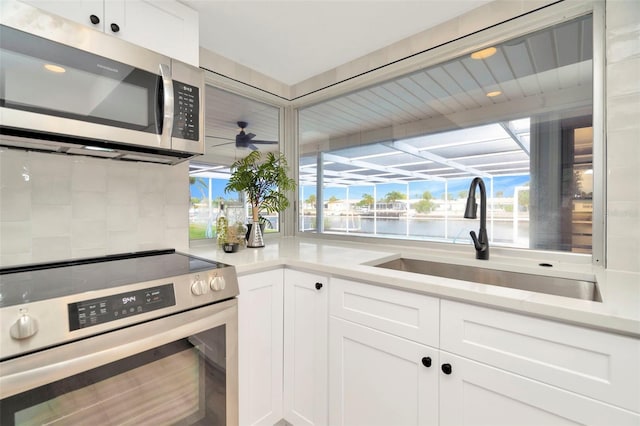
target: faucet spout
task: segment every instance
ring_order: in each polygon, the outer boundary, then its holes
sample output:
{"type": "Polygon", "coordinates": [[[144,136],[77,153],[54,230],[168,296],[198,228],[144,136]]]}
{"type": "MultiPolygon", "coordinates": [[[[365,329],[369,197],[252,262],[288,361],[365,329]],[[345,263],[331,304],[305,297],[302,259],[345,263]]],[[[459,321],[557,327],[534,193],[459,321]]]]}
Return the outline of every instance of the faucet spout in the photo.
{"type": "Polygon", "coordinates": [[[489,242],[486,227],[486,190],[484,182],[480,177],[475,177],[470,186],[464,217],[464,218],[475,219],[477,211],[477,205],[475,195],[476,187],[479,187],[480,191],[480,208],[481,212],[480,217],[480,227],[478,235],[473,231],[469,232],[473,241],[477,259],[485,260],[489,260],[489,242]]]}

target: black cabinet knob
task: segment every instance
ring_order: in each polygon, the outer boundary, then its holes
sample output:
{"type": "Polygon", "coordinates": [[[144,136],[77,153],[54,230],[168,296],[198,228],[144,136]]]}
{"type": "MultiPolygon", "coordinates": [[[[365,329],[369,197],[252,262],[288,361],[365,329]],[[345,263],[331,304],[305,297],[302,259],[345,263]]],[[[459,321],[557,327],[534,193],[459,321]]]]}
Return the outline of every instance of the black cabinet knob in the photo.
{"type": "Polygon", "coordinates": [[[422,360],[422,364],[426,367],[431,367],[432,363],[432,359],[429,357],[423,357],[422,360]]]}
{"type": "Polygon", "coordinates": [[[442,364],[441,368],[443,373],[449,375],[452,373],[452,368],[451,364],[445,363],[446,364],[442,364]]]}
{"type": "Polygon", "coordinates": [[[96,25],[100,23],[100,21],[99,17],[93,14],[91,15],[90,16],[90,20],[92,24],[96,25]]]}
{"type": "Polygon", "coordinates": [[[323,286],[323,284],[319,282],[316,282],[315,284],[315,288],[318,290],[320,290],[323,286]]]}
{"type": "Polygon", "coordinates": [[[112,31],[112,32],[116,33],[119,32],[120,28],[119,27],[116,23],[111,23],[110,27],[112,31]]]}

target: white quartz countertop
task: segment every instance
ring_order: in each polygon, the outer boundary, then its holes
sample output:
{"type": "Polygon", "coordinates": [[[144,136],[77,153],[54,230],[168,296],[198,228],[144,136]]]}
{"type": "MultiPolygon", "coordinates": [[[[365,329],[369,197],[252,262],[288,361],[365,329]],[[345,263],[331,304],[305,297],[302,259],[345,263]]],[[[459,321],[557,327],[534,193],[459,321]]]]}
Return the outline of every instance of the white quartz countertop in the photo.
{"type": "Polygon", "coordinates": [[[565,264],[561,262],[553,262],[553,269],[539,266],[540,261],[532,258],[523,259],[492,254],[490,261],[476,260],[472,247],[465,247],[458,250],[438,250],[389,245],[349,242],[315,238],[286,237],[282,238],[266,239],[264,248],[246,248],[234,253],[226,253],[214,246],[193,247],[188,251],[194,255],[234,265],[239,276],[284,266],[336,277],[341,277],[438,297],[468,302],[567,322],[633,336],[640,337],[640,274],[608,270],[588,264],[565,264]],[[583,300],[503,287],[374,267],[372,265],[401,257],[406,257],[441,262],[579,279],[596,280],[602,297],[602,302],[583,300]]]}

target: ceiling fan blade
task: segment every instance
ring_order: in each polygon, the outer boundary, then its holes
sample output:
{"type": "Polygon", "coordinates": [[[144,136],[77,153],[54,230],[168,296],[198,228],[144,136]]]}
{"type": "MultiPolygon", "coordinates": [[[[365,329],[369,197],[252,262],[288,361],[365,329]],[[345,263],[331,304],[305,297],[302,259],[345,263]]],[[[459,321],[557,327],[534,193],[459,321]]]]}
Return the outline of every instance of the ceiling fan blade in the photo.
{"type": "Polygon", "coordinates": [[[251,150],[255,151],[258,150],[258,147],[252,143],[249,143],[248,146],[251,150]]]}
{"type": "Polygon", "coordinates": [[[234,140],[233,138],[221,137],[210,135],[205,135],[205,138],[213,139],[217,139],[233,141],[234,140]]]}
{"type": "Polygon", "coordinates": [[[252,140],[251,142],[255,144],[277,144],[280,142],[276,141],[258,140],[252,140]]]}
{"type": "Polygon", "coordinates": [[[218,147],[226,145],[229,145],[235,143],[232,141],[230,142],[225,142],[217,144],[211,145],[210,148],[218,147]]]}

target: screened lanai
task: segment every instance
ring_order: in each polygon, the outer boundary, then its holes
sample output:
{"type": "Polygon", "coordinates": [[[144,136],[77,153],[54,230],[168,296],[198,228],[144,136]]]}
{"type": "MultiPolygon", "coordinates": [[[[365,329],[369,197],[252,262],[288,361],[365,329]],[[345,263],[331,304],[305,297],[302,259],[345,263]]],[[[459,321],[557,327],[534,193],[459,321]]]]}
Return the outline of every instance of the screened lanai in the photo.
{"type": "Polygon", "coordinates": [[[299,228],[304,232],[332,233],[470,243],[469,230],[478,228],[477,221],[464,221],[463,211],[470,182],[476,176],[482,177],[487,185],[489,233],[493,242],[507,246],[589,252],[591,248],[591,212],[593,145],[592,124],[593,86],[593,48],[591,15],[581,17],[443,61],[386,81],[301,109],[298,114],[300,147],[299,166],[299,228]]]}

